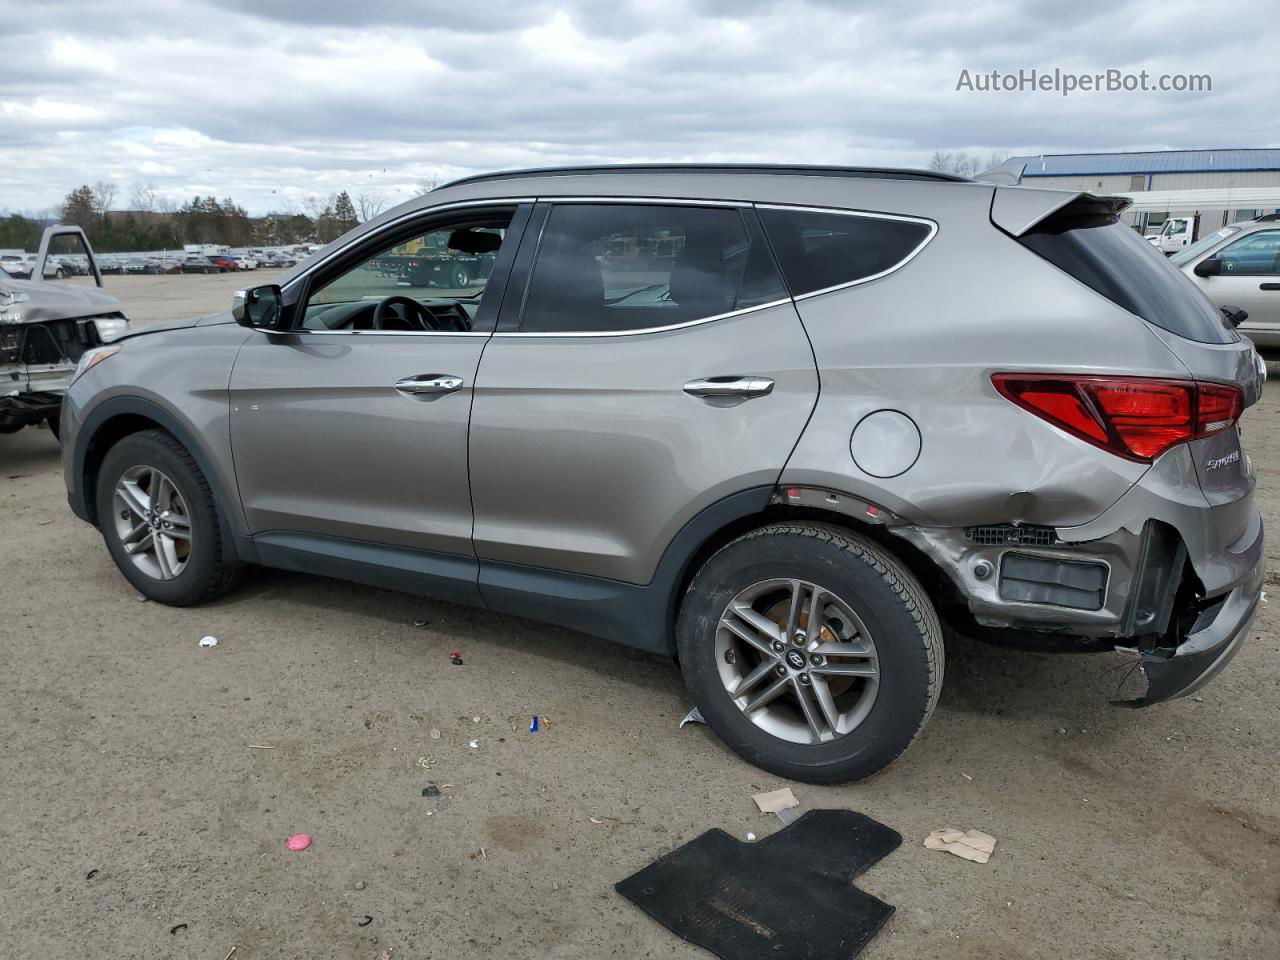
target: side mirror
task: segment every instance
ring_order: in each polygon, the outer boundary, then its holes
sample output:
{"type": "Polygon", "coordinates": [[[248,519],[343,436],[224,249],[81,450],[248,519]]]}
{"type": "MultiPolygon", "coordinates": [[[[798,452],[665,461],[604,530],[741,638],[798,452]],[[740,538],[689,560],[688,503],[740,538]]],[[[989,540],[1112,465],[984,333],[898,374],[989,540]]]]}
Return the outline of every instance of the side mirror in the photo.
{"type": "Polygon", "coordinates": [[[255,329],[279,329],[282,313],[282,293],[280,285],[268,284],[236,292],[233,298],[232,316],[239,325],[255,329]]]}
{"type": "Polygon", "coordinates": [[[1222,261],[1218,258],[1214,257],[1210,257],[1196,264],[1192,271],[1198,276],[1203,277],[1216,276],[1222,274],[1222,261]]]}

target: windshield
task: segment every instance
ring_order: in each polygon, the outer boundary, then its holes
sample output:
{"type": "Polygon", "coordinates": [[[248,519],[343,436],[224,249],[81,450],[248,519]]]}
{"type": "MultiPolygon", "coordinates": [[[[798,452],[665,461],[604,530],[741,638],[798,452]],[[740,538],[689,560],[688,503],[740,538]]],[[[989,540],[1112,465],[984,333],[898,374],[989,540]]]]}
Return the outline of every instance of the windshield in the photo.
{"type": "Polygon", "coordinates": [[[1196,258],[1202,253],[1227,238],[1240,231],[1239,227],[1228,226],[1208,236],[1202,238],[1170,258],[1171,262],[1176,266],[1181,267],[1186,265],[1196,258]]]}

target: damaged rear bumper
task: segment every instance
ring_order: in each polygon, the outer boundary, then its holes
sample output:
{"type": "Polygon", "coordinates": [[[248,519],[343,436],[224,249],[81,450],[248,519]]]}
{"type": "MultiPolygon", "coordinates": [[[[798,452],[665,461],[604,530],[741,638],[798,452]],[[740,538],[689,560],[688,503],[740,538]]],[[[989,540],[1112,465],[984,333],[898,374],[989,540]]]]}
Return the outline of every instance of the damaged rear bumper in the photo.
{"type": "Polygon", "coordinates": [[[1193,694],[1206,684],[1231,661],[1248,635],[1261,595],[1263,567],[1259,564],[1252,582],[1240,586],[1201,611],[1182,641],[1175,647],[1138,650],[1147,680],[1147,690],[1143,696],[1129,701],[1117,701],[1117,705],[1141,707],[1193,694]]]}

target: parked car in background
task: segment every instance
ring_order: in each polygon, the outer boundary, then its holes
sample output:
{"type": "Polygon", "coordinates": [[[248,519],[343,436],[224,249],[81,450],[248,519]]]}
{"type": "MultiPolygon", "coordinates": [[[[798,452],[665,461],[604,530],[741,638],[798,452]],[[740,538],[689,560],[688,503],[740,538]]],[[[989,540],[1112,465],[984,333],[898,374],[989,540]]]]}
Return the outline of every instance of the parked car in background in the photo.
{"type": "Polygon", "coordinates": [[[229,254],[216,253],[207,255],[207,259],[215,265],[220,272],[236,272],[239,268],[236,260],[229,254]]]}
{"type": "Polygon", "coordinates": [[[97,527],[125,580],[148,599],[182,606],[209,600],[229,589],[246,562],[342,577],[544,620],[676,656],[694,704],[727,745],[772,773],[815,783],[865,778],[892,761],[917,737],[937,704],[944,672],[943,625],[986,640],[1066,652],[1127,649],[1143,669],[1142,706],[1193,693],[1226,665],[1249,634],[1264,576],[1264,541],[1253,472],[1236,423],[1262,392],[1258,356],[1193,284],[1119,218],[1130,201],[1082,193],[984,184],[920,170],[653,166],[503,173],[455,182],[344,236],[286,278],[239,294],[229,314],[138,334],[90,353],[63,409],[64,475],[73,511],[97,527]],[[493,254],[493,267],[447,295],[379,274],[369,264],[405,244],[493,254]]]}
{"type": "Polygon", "coordinates": [[[258,269],[259,265],[259,261],[255,258],[251,256],[242,254],[234,254],[230,256],[236,263],[238,270],[251,270],[258,269]]]}
{"type": "Polygon", "coordinates": [[[194,273],[207,274],[221,272],[218,264],[208,257],[196,254],[189,254],[184,257],[181,264],[182,273],[194,273]]]}
{"type": "Polygon", "coordinates": [[[165,274],[176,274],[182,272],[183,265],[182,260],[174,257],[161,258],[158,265],[158,272],[165,274]]]}
{"type": "Polygon", "coordinates": [[[61,402],[78,364],[86,352],[122,337],[129,325],[119,300],[102,289],[101,274],[95,275],[96,286],[52,282],[49,246],[54,239],[83,243],[86,259],[91,256],[88,239],[78,227],[52,226],[45,230],[40,249],[32,264],[36,279],[18,280],[6,271],[0,274],[0,402],[0,434],[12,433],[26,426],[47,423],[57,435],[61,402]]]}
{"type": "Polygon", "coordinates": [[[5,254],[0,256],[0,278],[7,276],[14,279],[30,279],[32,267],[24,254],[5,254]]]}
{"type": "Polygon", "coordinates": [[[103,274],[119,274],[123,273],[123,258],[108,254],[104,254],[98,261],[98,265],[99,271],[103,274]]]}
{"type": "Polygon", "coordinates": [[[1246,315],[1238,329],[1261,349],[1280,350],[1280,215],[1273,214],[1254,220],[1225,226],[1172,257],[1172,262],[1218,307],[1244,311],[1246,315]]]}

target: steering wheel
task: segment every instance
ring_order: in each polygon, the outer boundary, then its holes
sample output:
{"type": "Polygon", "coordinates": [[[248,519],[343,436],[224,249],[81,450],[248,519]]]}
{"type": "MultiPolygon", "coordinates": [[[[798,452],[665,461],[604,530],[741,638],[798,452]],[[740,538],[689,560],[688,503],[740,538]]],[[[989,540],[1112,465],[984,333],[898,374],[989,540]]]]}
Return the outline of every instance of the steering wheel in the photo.
{"type": "Polygon", "coordinates": [[[371,321],[371,330],[384,330],[384,320],[389,308],[398,306],[404,308],[402,317],[407,329],[415,329],[412,322],[415,318],[418,325],[416,329],[425,330],[435,330],[434,318],[421,303],[409,297],[401,295],[392,295],[381,300],[375,308],[371,321]]]}

